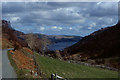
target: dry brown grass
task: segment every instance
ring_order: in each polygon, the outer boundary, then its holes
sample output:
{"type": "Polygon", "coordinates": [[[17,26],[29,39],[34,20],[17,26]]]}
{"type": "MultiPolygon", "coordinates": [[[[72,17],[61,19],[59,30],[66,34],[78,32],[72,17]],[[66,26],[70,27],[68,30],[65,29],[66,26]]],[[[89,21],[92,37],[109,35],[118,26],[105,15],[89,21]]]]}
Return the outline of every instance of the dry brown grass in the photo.
{"type": "Polygon", "coordinates": [[[32,50],[28,49],[30,48],[23,47],[24,50],[31,54],[33,54],[32,50]]]}
{"type": "Polygon", "coordinates": [[[4,49],[7,48],[13,48],[13,42],[8,40],[9,39],[4,38],[0,38],[0,48],[4,49]]]}
{"type": "MultiPolygon", "coordinates": [[[[13,53],[12,49],[10,52],[15,54],[12,55],[12,57],[15,62],[15,63],[19,69],[25,69],[34,70],[35,68],[34,62],[33,59],[30,58],[24,55],[25,54],[21,52],[17,50],[16,49],[13,53]]],[[[30,49],[25,48],[28,50],[30,49]]]]}

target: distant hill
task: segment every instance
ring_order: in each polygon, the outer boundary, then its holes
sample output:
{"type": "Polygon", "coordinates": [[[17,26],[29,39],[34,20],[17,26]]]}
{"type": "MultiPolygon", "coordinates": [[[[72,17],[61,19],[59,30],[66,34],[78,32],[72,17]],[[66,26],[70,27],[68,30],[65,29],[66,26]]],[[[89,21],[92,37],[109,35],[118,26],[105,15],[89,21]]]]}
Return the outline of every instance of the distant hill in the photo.
{"type": "MultiPolygon", "coordinates": [[[[39,40],[44,36],[50,40],[54,43],[61,42],[70,42],[74,41],[78,43],[66,48],[62,51],[60,51],[60,53],[63,58],[63,59],[70,58],[75,61],[90,61],[87,59],[91,59],[98,63],[99,65],[100,61],[97,59],[102,59],[102,64],[104,64],[104,62],[107,66],[111,66],[115,68],[119,68],[118,63],[120,59],[119,57],[120,55],[120,26],[120,22],[117,24],[113,26],[101,29],[87,36],[83,37],[83,38],[79,36],[75,36],[59,35],[52,35],[35,34],[31,33],[29,34],[25,34],[22,32],[16,30],[12,28],[10,22],[5,20],[1,20],[2,24],[0,22],[0,28],[2,28],[2,32],[1,30],[0,33],[2,33],[2,37],[0,37],[0,42],[2,39],[2,47],[3,49],[7,48],[16,47],[16,46],[20,48],[25,47],[32,49],[34,51],[40,52],[41,51],[40,47],[42,47],[41,43],[42,44],[44,40],[39,40]]],[[[56,52],[46,52],[47,54],[56,55],[56,52]]]]}
{"type": "Polygon", "coordinates": [[[77,43],[65,49],[64,48],[64,53],[69,56],[70,55],[72,55],[78,53],[82,55],[80,56],[86,56],[92,58],[100,58],[111,57],[120,55],[120,21],[119,23],[113,26],[101,29],[97,31],[96,31],[89,35],[84,37],[77,43]]]}
{"type": "Polygon", "coordinates": [[[83,38],[81,36],[77,36],[63,35],[48,35],[38,34],[34,34],[37,35],[40,39],[42,36],[46,36],[52,43],[65,42],[77,42],[83,38]]]}
{"type": "MultiPolygon", "coordinates": [[[[29,47],[33,46],[33,44],[32,43],[34,42],[36,42],[36,44],[34,44],[35,47],[37,44],[41,44],[41,42],[40,42],[41,41],[43,37],[46,37],[49,41],[50,39],[51,43],[66,42],[77,42],[83,37],[78,36],[74,36],[64,35],[50,35],[38,34],[32,33],[24,34],[23,32],[19,31],[16,30],[11,27],[11,25],[10,21],[2,20],[2,34],[4,39],[8,39],[9,41],[8,42],[12,43],[12,45],[14,48],[16,43],[20,45],[18,46],[22,46],[20,47],[24,46],[29,47]],[[37,41],[34,41],[31,43],[29,41],[28,38],[30,39],[30,36],[34,38],[34,39],[31,40],[37,40],[37,41]],[[38,43],[38,40],[41,40],[39,41],[38,43]]],[[[37,49],[37,51],[39,47],[35,48],[34,46],[35,49],[33,50],[37,49]]],[[[6,41],[5,44],[7,44],[6,41]]]]}

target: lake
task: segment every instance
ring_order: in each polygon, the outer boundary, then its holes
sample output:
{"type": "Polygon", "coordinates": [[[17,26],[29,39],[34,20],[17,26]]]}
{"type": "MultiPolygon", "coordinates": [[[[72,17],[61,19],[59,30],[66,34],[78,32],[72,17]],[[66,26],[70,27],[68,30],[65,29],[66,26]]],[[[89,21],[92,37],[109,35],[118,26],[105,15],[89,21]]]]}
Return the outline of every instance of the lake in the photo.
{"type": "Polygon", "coordinates": [[[48,49],[51,50],[63,50],[63,49],[72,45],[76,43],[77,42],[58,42],[60,43],[55,43],[48,46],[48,49]]]}

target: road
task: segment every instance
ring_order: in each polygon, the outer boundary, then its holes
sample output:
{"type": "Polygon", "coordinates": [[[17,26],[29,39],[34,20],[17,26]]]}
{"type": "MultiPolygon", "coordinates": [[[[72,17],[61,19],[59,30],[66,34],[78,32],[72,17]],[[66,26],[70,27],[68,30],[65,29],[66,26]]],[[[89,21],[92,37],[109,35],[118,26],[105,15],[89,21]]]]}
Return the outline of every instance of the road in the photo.
{"type": "Polygon", "coordinates": [[[0,48],[0,80],[2,77],[2,50],[0,48]]]}
{"type": "MultiPolygon", "coordinates": [[[[11,49],[4,49],[4,50],[2,50],[2,78],[17,78],[17,76],[12,66],[11,66],[10,61],[9,62],[8,55],[7,55],[7,51],[11,49]]],[[[11,48],[12,49],[12,48],[11,48]]]]}

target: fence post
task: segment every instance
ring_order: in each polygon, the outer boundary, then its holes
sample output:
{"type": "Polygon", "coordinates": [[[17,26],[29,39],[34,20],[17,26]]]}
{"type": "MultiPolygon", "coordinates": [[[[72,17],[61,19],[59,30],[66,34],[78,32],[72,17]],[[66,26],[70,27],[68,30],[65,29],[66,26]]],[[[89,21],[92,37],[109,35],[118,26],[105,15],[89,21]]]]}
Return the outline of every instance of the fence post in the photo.
{"type": "Polygon", "coordinates": [[[51,80],[54,80],[54,77],[52,73],[51,76],[51,80]]]}
{"type": "Polygon", "coordinates": [[[57,73],[55,73],[55,80],[57,80],[57,73]]]}

